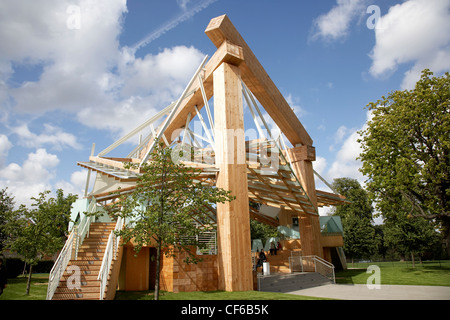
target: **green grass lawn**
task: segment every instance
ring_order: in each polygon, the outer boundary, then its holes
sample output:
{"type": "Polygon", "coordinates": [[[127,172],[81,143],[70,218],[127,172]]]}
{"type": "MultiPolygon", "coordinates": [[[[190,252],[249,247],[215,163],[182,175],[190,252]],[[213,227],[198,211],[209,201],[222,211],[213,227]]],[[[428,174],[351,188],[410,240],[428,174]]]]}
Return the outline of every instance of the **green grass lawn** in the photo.
{"type": "MultiPolygon", "coordinates": [[[[350,269],[336,272],[336,283],[341,284],[365,284],[370,274],[366,272],[368,265],[378,265],[380,268],[380,276],[381,284],[390,285],[416,285],[439,286],[450,286],[450,261],[442,261],[438,262],[425,262],[421,266],[418,262],[415,268],[411,268],[411,263],[394,262],[355,264],[355,269],[351,269],[351,264],[347,265],[350,269]]],[[[318,298],[278,293],[251,291],[239,292],[231,292],[216,291],[212,292],[184,292],[178,293],[162,292],[160,296],[160,300],[316,300],[318,298]]],[[[0,300],[45,300],[46,296],[48,280],[48,274],[34,274],[31,282],[30,295],[26,296],[26,289],[27,277],[20,276],[14,279],[8,279],[8,285],[4,292],[0,297],[0,300]]],[[[153,291],[133,292],[123,292],[119,291],[116,295],[116,300],[153,300],[153,291]]]]}
{"type": "MultiPolygon", "coordinates": [[[[314,300],[317,298],[288,294],[252,291],[240,292],[231,292],[216,291],[212,292],[183,292],[179,293],[163,292],[160,293],[160,300],[314,300]]],[[[0,300],[45,300],[47,291],[48,279],[49,274],[33,274],[30,289],[30,295],[26,295],[27,276],[20,276],[14,279],[8,279],[8,284],[2,295],[0,296],[0,300]]],[[[151,291],[127,292],[118,291],[116,295],[116,300],[153,300],[153,290],[151,291]]]]}
{"type": "Polygon", "coordinates": [[[356,268],[352,269],[351,264],[347,265],[349,269],[336,272],[336,283],[341,284],[365,284],[370,274],[366,272],[368,265],[376,265],[380,267],[380,277],[381,285],[415,285],[438,286],[450,286],[450,261],[442,261],[438,262],[424,262],[422,265],[417,262],[415,268],[412,268],[411,262],[407,263],[408,262],[384,262],[378,263],[376,262],[360,264],[355,264],[356,268]]]}
{"type": "Polygon", "coordinates": [[[26,296],[26,288],[27,284],[28,276],[19,276],[14,279],[8,279],[8,283],[3,293],[0,297],[0,300],[45,300],[47,291],[48,280],[49,274],[33,274],[31,279],[30,294],[26,296]]]}

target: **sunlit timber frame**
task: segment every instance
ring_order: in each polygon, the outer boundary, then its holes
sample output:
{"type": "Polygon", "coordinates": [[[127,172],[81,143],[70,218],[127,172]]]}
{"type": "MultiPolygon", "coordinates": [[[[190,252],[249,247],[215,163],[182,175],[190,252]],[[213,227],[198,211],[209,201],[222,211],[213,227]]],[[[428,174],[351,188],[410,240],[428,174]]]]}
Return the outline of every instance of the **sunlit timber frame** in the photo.
{"type": "Polygon", "coordinates": [[[312,168],[316,157],[313,141],[306,130],[247,44],[225,14],[211,20],[205,32],[217,49],[211,58],[205,57],[179,98],[161,111],[96,155],[92,152],[88,162],[77,162],[80,166],[98,174],[91,192],[86,195],[106,205],[111,201],[115,201],[113,192],[119,189],[124,193],[132,191],[141,172],[140,166],[147,161],[151,161],[151,153],[156,137],[171,148],[192,147],[194,158],[180,159],[186,166],[202,170],[197,181],[230,190],[236,199],[229,203],[209,208],[217,226],[218,242],[217,263],[218,289],[229,291],[253,290],[249,220],[253,219],[278,227],[286,215],[298,217],[300,233],[302,254],[324,257],[318,211],[318,207],[343,204],[346,198],[335,193],[316,190],[315,177],[322,179],[312,168]],[[107,157],[108,154],[137,134],[146,134],[125,157],[107,157]],[[244,126],[244,101],[252,116],[259,138],[245,141],[244,126]],[[270,216],[253,206],[249,206],[249,202],[279,209],[279,216],[270,216]],[[261,108],[265,111],[282,132],[276,138],[268,127],[261,108]],[[199,134],[191,128],[193,121],[198,121],[206,135],[199,134]],[[138,169],[126,169],[124,165],[128,161],[139,165],[138,169]],[[287,147],[285,138],[293,147],[287,147]],[[213,104],[208,103],[214,97],[213,104]]]}

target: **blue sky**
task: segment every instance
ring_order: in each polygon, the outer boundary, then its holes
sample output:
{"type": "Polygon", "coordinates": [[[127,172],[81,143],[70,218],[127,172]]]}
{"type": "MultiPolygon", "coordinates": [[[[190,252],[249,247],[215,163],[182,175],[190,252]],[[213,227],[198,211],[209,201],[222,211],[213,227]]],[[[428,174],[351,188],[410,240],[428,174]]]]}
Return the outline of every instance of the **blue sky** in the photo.
{"type": "Polygon", "coordinates": [[[211,56],[216,48],[203,32],[211,19],[226,13],[296,113],[314,141],[317,155],[315,169],[330,182],[337,177],[351,177],[363,182],[364,178],[359,172],[357,131],[363,128],[369,116],[364,106],[393,90],[412,89],[423,68],[429,68],[438,75],[450,70],[450,0],[411,0],[403,1],[373,0],[276,1],[264,0],[130,0],[76,0],[46,1],[5,0],[0,3],[0,142],[0,188],[8,187],[18,203],[30,204],[29,199],[44,190],[62,188],[67,192],[82,194],[87,173],[76,165],[76,161],[87,161],[94,141],[97,153],[177,98],[205,55],[211,56]]]}

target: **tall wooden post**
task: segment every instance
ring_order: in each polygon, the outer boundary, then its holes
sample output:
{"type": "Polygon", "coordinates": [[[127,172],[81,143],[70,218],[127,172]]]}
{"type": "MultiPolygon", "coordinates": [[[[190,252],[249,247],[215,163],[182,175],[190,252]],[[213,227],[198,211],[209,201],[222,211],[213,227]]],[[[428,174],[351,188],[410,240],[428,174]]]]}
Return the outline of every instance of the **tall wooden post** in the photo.
{"type": "MultiPolygon", "coordinates": [[[[315,161],[315,147],[304,145],[289,150],[294,172],[300,181],[301,184],[316,210],[318,207],[313,168],[312,161],[315,161]]],[[[317,211],[317,216],[308,214],[303,214],[299,216],[299,228],[303,255],[315,255],[323,257],[323,250],[320,241],[320,224],[318,212],[317,211]]]]}
{"type": "Polygon", "coordinates": [[[217,180],[217,187],[230,190],[237,199],[223,204],[217,204],[218,256],[219,289],[227,291],[245,291],[253,289],[252,278],[250,224],[249,218],[247,168],[245,158],[245,143],[241,79],[239,68],[227,63],[222,63],[214,72],[213,78],[216,157],[216,164],[220,170],[217,180]]]}

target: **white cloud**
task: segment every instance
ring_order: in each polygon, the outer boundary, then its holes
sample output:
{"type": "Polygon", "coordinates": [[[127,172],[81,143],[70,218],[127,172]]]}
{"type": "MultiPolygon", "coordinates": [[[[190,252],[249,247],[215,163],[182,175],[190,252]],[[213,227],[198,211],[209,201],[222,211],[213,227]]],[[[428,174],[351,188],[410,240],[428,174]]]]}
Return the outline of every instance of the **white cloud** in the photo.
{"type": "MultiPolygon", "coordinates": [[[[75,171],[68,181],[56,179],[55,175],[59,160],[57,155],[47,153],[46,149],[58,151],[68,148],[78,149],[82,147],[76,134],[69,128],[61,128],[46,119],[40,132],[35,130],[33,124],[55,109],[78,121],[80,125],[98,129],[105,129],[117,136],[127,133],[173,101],[177,99],[205,55],[194,47],[178,46],[140,57],[136,56],[136,50],[148,44],[147,37],[136,48],[120,47],[119,38],[122,30],[123,16],[127,11],[126,0],[82,0],[75,2],[71,0],[47,0],[27,2],[11,0],[0,1],[0,43],[9,44],[0,47],[0,121],[17,136],[17,144],[38,150],[29,154],[27,159],[21,164],[13,160],[7,163],[7,157],[11,144],[6,136],[0,136],[0,187],[7,186],[16,197],[16,202],[29,203],[29,198],[47,189],[53,190],[60,185],[67,192],[84,189],[85,178],[81,172],[75,171]],[[30,81],[14,79],[16,67],[24,67],[43,71],[30,81]],[[68,22],[77,11],[67,9],[75,5],[79,10],[79,25],[72,29],[68,22]],[[18,118],[12,114],[31,116],[34,122],[17,125],[18,118]]],[[[217,0],[179,1],[180,8],[187,8],[175,23],[166,24],[171,29],[217,0]]]]}
{"type": "Polygon", "coordinates": [[[298,98],[293,96],[289,93],[285,98],[286,101],[290,106],[299,119],[307,114],[307,111],[303,108],[300,106],[298,98]]]}
{"type": "Polygon", "coordinates": [[[0,41],[9,45],[0,47],[0,64],[5,68],[14,64],[43,65],[43,71],[38,80],[25,82],[18,87],[10,90],[10,94],[15,101],[15,111],[34,113],[57,109],[76,111],[90,103],[94,104],[104,100],[104,89],[99,81],[115,62],[118,56],[118,36],[121,30],[121,16],[126,10],[126,4],[124,0],[108,1],[96,1],[82,0],[78,2],[80,11],[80,25],[78,29],[72,29],[68,27],[67,22],[72,16],[66,11],[73,1],[60,1],[56,2],[43,0],[38,2],[28,3],[20,1],[3,1],[0,10],[3,14],[0,20],[0,41]]]}
{"type": "Polygon", "coordinates": [[[350,129],[343,125],[337,129],[337,130],[334,136],[334,142],[333,144],[329,146],[329,150],[332,151],[334,151],[337,145],[341,144],[345,136],[354,131],[354,129],[350,129]]]}
{"type": "MultiPolygon", "coordinates": [[[[87,172],[86,168],[72,173],[70,178],[70,182],[65,181],[61,180],[55,183],[55,189],[59,189],[59,188],[63,189],[65,194],[69,194],[70,193],[76,195],[80,197],[84,196],[85,186],[86,186],[87,172]]],[[[90,178],[90,185],[92,185],[95,179],[95,173],[91,173],[90,178]]]]}
{"type": "Polygon", "coordinates": [[[336,40],[346,37],[349,31],[350,23],[359,15],[365,13],[364,9],[365,9],[366,0],[337,0],[336,6],[335,6],[328,12],[315,19],[313,23],[313,28],[314,34],[312,35],[312,39],[322,38],[326,40],[336,40]]]}
{"type": "Polygon", "coordinates": [[[400,64],[414,63],[413,67],[406,73],[401,87],[411,89],[419,78],[422,69],[429,68],[434,72],[442,72],[450,69],[450,0],[409,0],[391,7],[386,15],[382,16],[379,22],[381,27],[375,29],[376,43],[371,53],[372,63],[370,72],[373,76],[378,77],[394,72],[400,64]]]}
{"type": "Polygon", "coordinates": [[[316,160],[314,163],[314,170],[321,175],[322,175],[327,165],[327,161],[326,158],[318,156],[316,156],[316,160]]]}
{"type": "Polygon", "coordinates": [[[90,104],[78,112],[77,117],[82,124],[99,129],[105,129],[113,131],[119,136],[127,133],[178,98],[202,60],[205,56],[199,50],[193,47],[178,46],[165,50],[155,55],[149,54],[142,58],[137,58],[127,50],[122,50],[122,58],[118,65],[118,73],[117,77],[121,79],[120,83],[112,79],[111,86],[108,91],[113,91],[117,94],[109,95],[103,102],[96,104],[90,104]]]}
{"type": "Polygon", "coordinates": [[[61,150],[64,148],[68,147],[76,149],[81,149],[82,146],[78,143],[75,135],[65,132],[61,128],[54,126],[50,124],[44,124],[44,132],[38,135],[30,131],[27,124],[23,124],[12,128],[12,132],[19,136],[19,144],[26,147],[31,148],[37,148],[42,147],[45,145],[50,145],[56,150],[61,150]]]}
{"type": "MultiPolygon", "coordinates": [[[[149,54],[141,58],[135,56],[135,49],[120,46],[118,40],[122,26],[122,16],[127,10],[125,0],[86,1],[79,1],[80,21],[79,28],[71,29],[67,23],[73,13],[66,11],[73,1],[60,1],[56,4],[52,1],[42,1],[31,5],[16,1],[7,1],[0,3],[0,42],[9,44],[0,48],[0,71],[5,71],[0,78],[0,101],[5,101],[7,96],[11,97],[12,105],[9,111],[36,115],[35,119],[44,113],[53,110],[62,110],[76,115],[76,119],[82,124],[91,127],[110,130],[119,135],[123,134],[141,123],[148,117],[169,104],[177,98],[205,55],[193,47],[178,46],[153,55],[149,54]],[[43,67],[42,73],[37,80],[23,82],[8,88],[8,80],[14,73],[14,66],[23,64],[43,67]]],[[[198,1],[188,11],[191,16],[214,1],[198,1]]],[[[3,110],[0,116],[4,122],[8,123],[8,112],[3,110]]],[[[38,138],[44,141],[45,135],[25,140],[29,142],[38,138]]],[[[74,146],[67,135],[64,144],[74,146]]],[[[25,129],[24,134],[31,138],[30,134],[25,129]]]]}
{"type": "Polygon", "coordinates": [[[0,189],[7,187],[9,191],[14,195],[16,204],[31,204],[31,197],[37,197],[40,191],[51,190],[51,181],[55,176],[54,168],[58,165],[60,161],[56,155],[48,153],[46,150],[41,148],[36,150],[34,153],[29,153],[27,159],[23,162],[22,166],[16,163],[11,163],[0,169],[0,189]]]}
{"type": "Polygon", "coordinates": [[[363,130],[367,127],[367,122],[371,120],[372,114],[369,110],[366,115],[366,123],[359,128],[349,129],[344,126],[338,128],[335,135],[335,143],[331,151],[337,149],[336,155],[334,160],[328,169],[326,161],[320,160],[315,162],[318,162],[316,170],[320,175],[330,183],[332,183],[334,179],[345,177],[352,178],[358,180],[361,185],[364,185],[366,179],[359,170],[362,166],[361,162],[358,158],[362,150],[360,143],[356,141],[362,137],[357,132],[363,130]]]}
{"type": "Polygon", "coordinates": [[[191,0],[176,0],[176,1],[178,5],[183,11],[187,10],[187,4],[191,2],[191,0]]]}
{"type": "Polygon", "coordinates": [[[328,176],[331,177],[331,180],[342,177],[347,177],[357,179],[361,184],[364,179],[363,175],[358,171],[361,166],[361,162],[357,158],[362,150],[360,145],[357,141],[360,137],[358,133],[355,131],[348,136],[343,143],[340,149],[337,153],[335,160],[328,171],[328,176]]]}
{"type": "Polygon", "coordinates": [[[121,78],[123,78],[124,86],[120,89],[123,96],[131,96],[135,95],[144,96],[154,93],[161,94],[161,91],[166,92],[166,97],[175,97],[175,95],[179,95],[204,57],[202,53],[194,47],[177,46],[173,48],[167,48],[156,55],[149,54],[142,58],[135,58],[131,63],[129,62],[121,71],[121,78]]]}
{"type": "Polygon", "coordinates": [[[0,134],[0,170],[6,162],[7,157],[8,155],[9,149],[13,146],[6,135],[0,134]]]}

